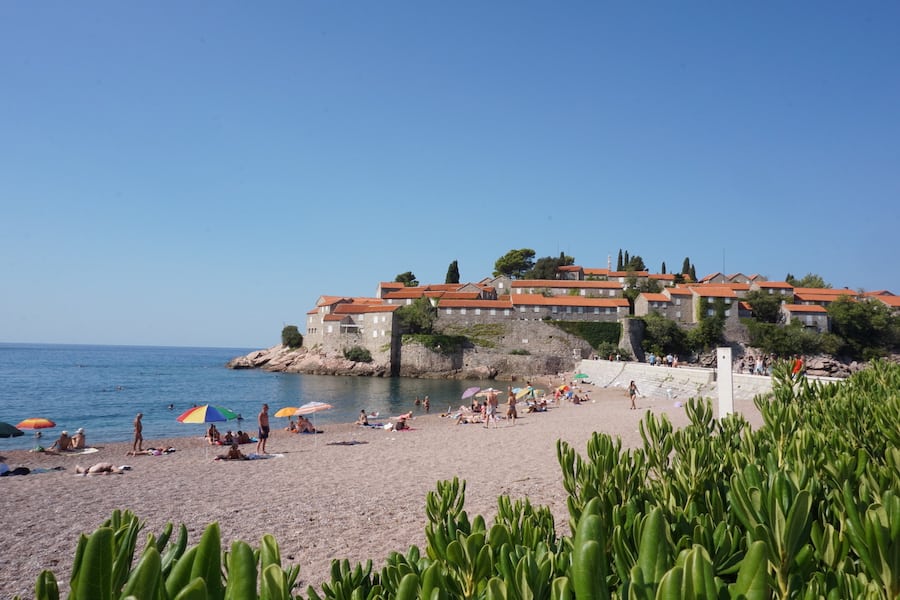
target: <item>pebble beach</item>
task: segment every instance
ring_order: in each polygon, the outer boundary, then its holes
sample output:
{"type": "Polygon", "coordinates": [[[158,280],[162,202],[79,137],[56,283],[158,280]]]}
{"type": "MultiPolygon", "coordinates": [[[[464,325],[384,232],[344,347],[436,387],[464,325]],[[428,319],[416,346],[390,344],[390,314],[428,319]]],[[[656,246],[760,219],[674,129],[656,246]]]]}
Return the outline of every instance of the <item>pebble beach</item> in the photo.
{"type": "MultiPolygon", "coordinates": [[[[591,400],[578,405],[565,402],[542,413],[522,414],[515,424],[505,420],[488,429],[479,424],[461,424],[441,414],[458,407],[431,407],[429,414],[415,406],[410,430],[398,431],[348,424],[323,426],[319,435],[294,434],[277,428],[280,421],[275,419],[268,445],[269,458],[243,461],[214,460],[225,450],[198,437],[145,440],[144,447],[175,448],[174,452],[157,456],[127,456],[132,444],[99,444],[95,453],[79,455],[0,451],[10,468],[22,466],[43,472],[0,478],[0,506],[5,517],[0,533],[0,598],[33,598],[34,581],[44,568],[55,572],[63,595],[67,593],[74,551],[80,534],[93,532],[116,509],[129,509],[145,522],[145,532],[158,533],[167,522],[186,525],[193,544],[210,522],[219,522],[224,546],[239,538],[256,548],[263,533],[272,533],[279,544],[283,562],[299,565],[301,590],[328,580],[331,561],[336,558],[357,562],[372,559],[377,570],[391,551],[406,552],[411,545],[425,546],[425,497],[438,481],[458,477],[466,482],[466,508],[470,515],[481,514],[491,523],[498,495],[530,499],[531,503],[550,507],[560,532],[567,532],[566,498],[556,457],[556,440],[565,440],[583,455],[586,443],[595,430],[620,437],[625,447],[641,446],[639,423],[647,411],[666,415],[677,428],[688,423],[682,406],[639,397],[637,410],[630,410],[628,397],[623,389],[603,389],[583,384],[591,400]],[[76,476],[76,466],[88,467],[101,461],[129,467],[123,474],[76,476]]],[[[735,408],[757,429],[762,420],[751,399],[735,399],[735,408]]],[[[245,454],[255,451],[254,444],[241,447],[245,454]]],[[[543,388],[559,383],[544,380],[543,388]]]]}

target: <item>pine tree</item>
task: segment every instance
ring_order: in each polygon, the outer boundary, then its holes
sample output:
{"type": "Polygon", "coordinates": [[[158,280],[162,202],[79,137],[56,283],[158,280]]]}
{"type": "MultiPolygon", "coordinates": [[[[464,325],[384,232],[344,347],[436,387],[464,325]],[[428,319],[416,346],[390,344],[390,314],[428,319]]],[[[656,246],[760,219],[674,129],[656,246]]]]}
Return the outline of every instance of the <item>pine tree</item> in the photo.
{"type": "Polygon", "coordinates": [[[665,261],[663,261],[661,267],[661,274],[665,275],[666,273],[666,265],[665,261]]]}
{"type": "Polygon", "coordinates": [[[616,267],[616,271],[620,272],[621,271],[623,270],[623,255],[622,250],[620,247],[618,254],[617,262],[616,267]]]}
{"type": "Polygon", "coordinates": [[[623,269],[627,267],[627,266],[630,262],[629,252],[626,250],[624,254],[624,256],[623,269]]]}
{"type": "Polygon", "coordinates": [[[691,270],[691,264],[688,256],[684,260],[681,272],[681,274],[689,274],[691,270]]]}
{"type": "Polygon", "coordinates": [[[690,274],[691,280],[695,282],[697,281],[696,272],[695,268],[693,264],[691,264],[690,269],[690,274]]]}

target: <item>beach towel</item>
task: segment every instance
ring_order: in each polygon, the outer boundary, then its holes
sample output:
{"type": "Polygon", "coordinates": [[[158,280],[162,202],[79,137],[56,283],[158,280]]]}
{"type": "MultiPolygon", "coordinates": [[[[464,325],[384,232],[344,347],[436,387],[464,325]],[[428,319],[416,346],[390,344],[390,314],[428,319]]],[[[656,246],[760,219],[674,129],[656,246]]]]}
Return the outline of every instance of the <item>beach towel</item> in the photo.
{"type": "Polygon", "coordinates": [[[99,449],[94,447],[87,447],[82,449],[72,450],[61,453],[62,454],[76,456],[74,455],[79,455],[90,454],[95,453],[99,451],[99,449]]]}
{"type": "Polygon", "coordinates": [[[336,445],[349,446],[362,444],[366,444],[369,442],[365,441],[351,440],[353,441],[337,441],[329,442],[325,445],[336,445]]]}

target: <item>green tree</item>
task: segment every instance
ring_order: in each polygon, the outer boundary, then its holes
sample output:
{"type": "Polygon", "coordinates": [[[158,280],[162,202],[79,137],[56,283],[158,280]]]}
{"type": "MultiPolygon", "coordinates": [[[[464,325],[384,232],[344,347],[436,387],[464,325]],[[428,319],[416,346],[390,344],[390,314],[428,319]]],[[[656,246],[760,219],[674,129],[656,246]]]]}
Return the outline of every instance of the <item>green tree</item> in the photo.
{"type": "Polygon", "coordinates": [[[458,284],[460,281],[460,275],[458,266],[458,262],[459,261],[455,260],[449,265],[445,280],[445,283],[450,284],[458,284]]]}
{"type": "Polygon", "coordinates": [[[640,318],[645,322],[644,340],[641,345],[645,351],[653,351],[657,353],[685,354],[688,349],[687,342],[687,336],[684,330],[674,321],[655,313],[651,313],[640,318]]]}
{"type": "Polygon", "coordinates": [[[780,297],[773,294],[769,294],[762,290],[754,290],[747,293],[744,299],[751,307],[754,318],[761,322],[772,323],[778,323],[780,318],[780,313],[781,301],[780,297]]]}
{"type": "Polygon", "coordinates": [[[691,263],[690,270],[689,274],[692,282],[697,282],[696,270],[694,265],[692,264],[691,263]]]}
{"type": "Polygon", "coordinates": [[[666,265],[665,261],[663,261],[661,266],[661,270],[660,273],[662,274],[666,274],[666,265]]]}
{"type": "Polygon", "coordinates": [[[437,318],[437,307],[433,305],[429,299],[424,297],[420,297],[410,304],[398,308],[394,313],[394,318],[398,320],[399,326],[401,333],[424,334],[432,334],[434,323],[437,318]]]}
{"type": "Polygon", "coordinates": [[[515,279],[520,279],[524,277],[525,273],[532,269],[534,265],[535,250],[524,248],[526,249],[511,250],[495,262],[494,276],[506,276],[515,279]]]}
{"type": "Polygon", "coordinates": [[[689,258],[690,257],[685,257],[682,268],[681,273],[683,275],[690,274],[691,270],[691,264],[689,258]]]}
{"type": "Polygon", "coordinates": [[[899,341],[900,319],[892,315],[889,308],[877,301],[857,301],[847,296],[842,296],[827,307],[832,332],[839,337],[842,343],[840,351],[854,359],[870,359],[878,357],[896,349],[899,341]]]}
{"type": "Polygon", "coordinates": [[[785,278],[785,281],[794,287],[807,288],[813,288],[830,289],[832,286],[824,280],[821,276],[812,273],[808,273],[802,278],[798,280],[792,274],[788,273],[785,278]]]}
{"type": "Polygon", "coordinates": [[[688,332],[687,337],[688,345],[693,349],[700,351],[707,350],[715,346],[723,340],[725,320],[725,304],[723,298],[717,298],[713,304],[714,310],[714,315],[709,315],[704,312],[701,313],[699,323],[692,329],[688,332]]]}
{"type": "Polygon", "coordinates": [[[623,252],[621,248],[620,247],[618,254],[618,256],[616,266],[616,271],[620,272],[622,271],[624,267],[623,256],[623,252]]]}
{"type": "Polygon", "coordinates": [[[647,269],[645,264],[641,256],[635,255],[629,259],[626,263],[625,268],[626,271],[646,271],[647,269]]]}
{"type": "Polygon", "coordinates": [[[415,287],[419,285],[419,283],[416,279],[415,275],[410,271],[408,271],[397,275],[394,281],[403,283],[405,287],[415,287]]]}
{"type": "Polygon", "coordinates": [[[574,258],[563,253],[557,258],[548,256],[538,259],[530,270],[523,275],[522,279],[556,279],[559,267],[564,266],[568,266],[574,264],[574,258]]]}
{"type": "Polygon", "coordinates": [[[297,326],[293,325],[288,325],[283,328],[281,335],[282,344],[290,348],[298,348],[302,346],[303,342],[303,337],[300,333],[297,326]]]}

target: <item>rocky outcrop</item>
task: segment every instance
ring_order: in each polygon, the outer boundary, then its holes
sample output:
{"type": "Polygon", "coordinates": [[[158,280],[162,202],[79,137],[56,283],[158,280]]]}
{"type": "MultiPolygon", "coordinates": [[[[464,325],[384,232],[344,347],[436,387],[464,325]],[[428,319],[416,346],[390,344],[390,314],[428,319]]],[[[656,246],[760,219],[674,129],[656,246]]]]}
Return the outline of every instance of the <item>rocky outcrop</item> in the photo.
{"type": "Polygon", "coordinates": [[[247,355],[234,358],[225,365],[230,369],[261,369],[274,372],[317,374],[328,375],[372,376],[382,377],[390,373],[387,366],[374,363],[355,362],[346,359],[341,356],[325,354],[303,348],[289,348],[285,346],[279,345],[267,349],[252,352],[247,355]]]}

